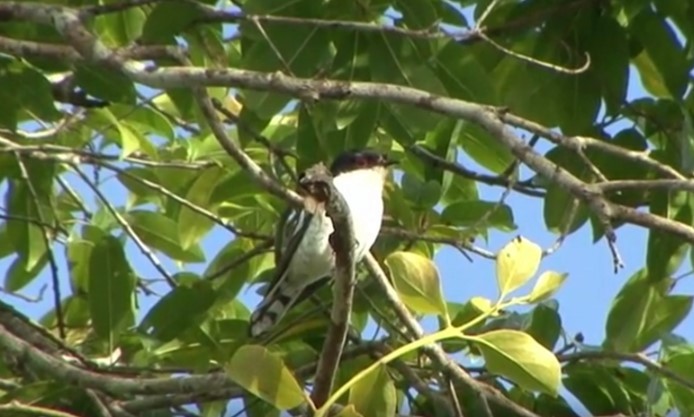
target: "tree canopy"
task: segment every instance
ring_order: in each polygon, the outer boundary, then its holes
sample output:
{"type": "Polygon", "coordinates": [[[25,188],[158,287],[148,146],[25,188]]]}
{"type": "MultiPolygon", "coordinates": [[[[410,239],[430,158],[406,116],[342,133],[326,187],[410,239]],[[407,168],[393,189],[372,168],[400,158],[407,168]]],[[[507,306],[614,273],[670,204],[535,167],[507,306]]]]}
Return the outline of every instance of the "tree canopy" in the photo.
{"type": "Polygon", "coordinates": [[[659,0],[231,0],[46,0],[0,2],[0,220],[0,256],[5,267],[0,300],[0,414],[62,417],[272,416],[284,413],[324,416],[579,416],[578,403],[594,416],[694,415],[694,344],[674,331],[690,315],[693,297],[678,291],[678,283],[694,278],[694,2],[659,0]],[[272,278],[279,255],[276,232],[289,206],[325,210],[335,225],[337,269],[333,285],[323,286],[290,313],[268,340],[249,339],[247,330],[254,290],[272,278]],[[620,244],[644,244],[646,256],[636,273],[624,281],[604,320],[605,340],[591,345],[563,330],[560,305],[553,296],[572,272],[542,266],[579,229],[590,229],[594,241],[612,256],[614,271],[621,269],[620,244]],[[319,168],[344,150],[369,146],[397,157],[399,164],[386,183],[384,226],[370,254],[352,269],[351,232],[340,196],[319,168]],[[498,297],[452,301],[441,285],[447,278],[433,260],[438,251],[450,247],[477,261],[495,263],[498,297]],[[521,214],[543,218],[546,230],[556,235],[556,244],[543,248],[517,229],[518,208],[507,201],[513,194],[542,202],[542,212],[521,214]],[[41,316],[17,308],[36,284],[42,283],[53,308],[41,316]],[[620,228],[627,225],[648,230],[645,242],[620,242],[620,228]],[[504,233],[507,244],[496,253],[484,244],[490,233],[504,233]],[[636,98],[627,93],[636,83],[644,90],[636,98]],[[486,199],[486,189],[496,189],[499,199],[486,199]],[[422,326],[433,316],[438,326],[422,326]]]}

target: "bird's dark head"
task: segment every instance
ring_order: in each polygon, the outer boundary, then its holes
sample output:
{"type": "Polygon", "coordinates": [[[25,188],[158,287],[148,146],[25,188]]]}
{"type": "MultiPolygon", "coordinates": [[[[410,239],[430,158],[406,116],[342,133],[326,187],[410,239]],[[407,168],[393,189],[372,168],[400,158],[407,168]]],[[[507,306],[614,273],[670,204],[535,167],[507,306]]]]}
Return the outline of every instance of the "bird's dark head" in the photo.
{"type": "Polygon", "coordinates": [[[393,165],[397,162],[386,155],[371,149],[363,149],[361,150],[352,150],[346,151],[338,155],[333,162],[330,167],[332,175],[336,176],[340,174],[362,169],[386,168],[393,165]]]}

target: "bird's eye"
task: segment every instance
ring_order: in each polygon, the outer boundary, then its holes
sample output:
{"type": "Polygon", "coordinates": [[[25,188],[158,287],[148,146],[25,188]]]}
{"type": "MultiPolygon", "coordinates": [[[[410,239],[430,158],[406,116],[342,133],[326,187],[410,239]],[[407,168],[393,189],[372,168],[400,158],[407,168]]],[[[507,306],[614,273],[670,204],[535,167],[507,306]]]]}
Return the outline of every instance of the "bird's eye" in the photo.
{"type": "Polygon", "coordinates": [[[356,156],[354,161],[356,166],[361,167],[365,167],[367,164],[367,159],[363,156],[356,156]]]}

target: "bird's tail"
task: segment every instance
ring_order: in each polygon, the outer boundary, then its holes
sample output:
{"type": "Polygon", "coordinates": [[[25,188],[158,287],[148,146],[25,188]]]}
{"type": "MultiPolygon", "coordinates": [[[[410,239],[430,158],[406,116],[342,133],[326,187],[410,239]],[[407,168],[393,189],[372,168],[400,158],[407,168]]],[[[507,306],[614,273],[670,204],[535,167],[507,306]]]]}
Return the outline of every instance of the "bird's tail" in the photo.
{"type": "Polygon", "coordinates": [[[329,277],[327,276],[306,285],[296,285],[292,281],[286,280],[275,286],[268,291],[261,302],[252,314],[250,320],[249,332],[251,337],[257,337],[265,333],[283,318],[292,307],[307,298],[327,282],[329,277]]]}
{"type": "Polygon", "coordinates": [[[303,290],[285,281],[284,285],[278,285],[271,291],[265,295],[263,299],[251,316],[250,321],[250,337],[257,337],[265,333],[279,321],[296,302],[303,290]]]}

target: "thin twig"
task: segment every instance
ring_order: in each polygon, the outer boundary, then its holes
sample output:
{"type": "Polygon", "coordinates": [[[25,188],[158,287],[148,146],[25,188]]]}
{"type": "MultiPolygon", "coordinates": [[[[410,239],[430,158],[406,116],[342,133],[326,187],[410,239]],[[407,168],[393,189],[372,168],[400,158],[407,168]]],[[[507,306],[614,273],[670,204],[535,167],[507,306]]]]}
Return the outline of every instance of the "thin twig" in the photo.
{"type": "Polygon", "coordinates": [[[584,350],[569,354],[557,355],[558,360],[562,362],[568,362],[580,360],[616,360],[636,363],[642,365],[649,370],[655,373],[663,376],[677,382],[683,386],[688,388],[694,391],[694,380],[688,378],[679,374],[668,368],[652,360],[642,353],[625,353],[601,350],[599,351],[584,350]]]}
{"type": "Polygon", "coordinates": [[[98,162],[101,166],[119,174],[127,177],[171,199],[197,213],[203,216],[226,229],[234,235],[251,239],[266,240],[270,240],[271,236],[252,232],[241,231],[230,223],[223,220],[218,216],[210,211],[193,203],[186,199],[181,197],[164,187],[158,184],[143,178],[133,175],[129,172],[107,162],[98,162]]]}
{"type": "Polygon", "coordinates": [[[132,239],[135,244],[160,274],[165,278],[167,283],[173,288],[177,286],[176,282],[163,266],[157,257],[141,239],[130,225],[111,204],[96,184],[92,183],[91,179],[76,165],[72,164],[72,168],[97,196],[117,222],[119,223],[127,235],[132,239]]]}
{"type": "MultiPolygon", "coordinates": [[[[53,297],[57,325],[60,338],[64,340],[66,336],[61,293],[59,280],[57,263],[53,254],[51,236],[48,230],[53,230],[54,228],[41,227],[43,241],[45,246],[46,254],[50,268],[53,297]]],[[[16,160],[18,164],[22,178],[25,182],[30,194],[38,220],[42,225],[47,223],[43,215],[43,210],[40,204],[38,194],[32,183],[27,170],[20,153],[15,153],[16,160]]]]}
{"type": "Polygon", "coordinates": [[[587,71],[591,64],[591,58],[589,53],[585,51],[585,63],[581,66],[577,68],[569,68],[543,61],[537,59],[511,50],[499,44],[486,35],[483,31],[478,31],[478,36],[497,49],[513,57],[557,72],[574,75],[587,71]]]}
{"type": "Polygon", "coordinates": [[[406,148],[409,152],[430,164],[463,177],[489,185],[508,187],[510,186],[516,191],[523,194],[535,197],[545,197],[545,192],[541,190],[537,190],[525,185],[522,181],[511,181],[508,177],[502,176],[497,176],[482,174],[468,169],[456,162],[449,161],[434,154],[421,145],[413,145],[406,148]]]}

